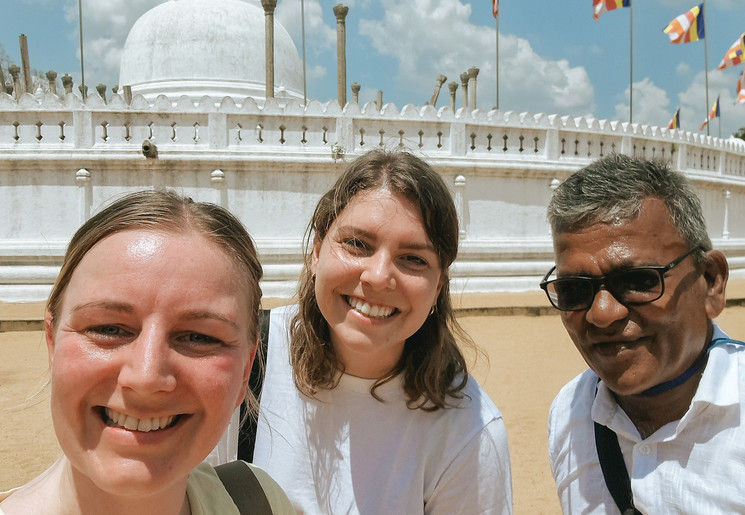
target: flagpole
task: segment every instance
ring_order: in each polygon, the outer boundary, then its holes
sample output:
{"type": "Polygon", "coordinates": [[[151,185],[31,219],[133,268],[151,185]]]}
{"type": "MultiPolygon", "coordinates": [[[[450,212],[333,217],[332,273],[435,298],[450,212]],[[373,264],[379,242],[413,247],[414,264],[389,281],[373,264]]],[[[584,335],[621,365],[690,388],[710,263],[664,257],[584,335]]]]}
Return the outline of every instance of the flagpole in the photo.
{"type": "Polygon", "coordinates": [[[630,16],[629,46],[630,66],[629,70],[630,80],[630,101],[629,106],[630,110],[629,119],[630,124],[634,123],[633,122],[633,6],[634,2],[633,0],[629,2],[630,16]]]}
{"type": "MultiPolygon", "coordinates": [[[[702,11],[704,23],[704,42],[705,64],[705,79],[706,101],[706,110],[705,112],[708,119],[709,105],[709,97],[708,74],[708,41],[707,32],[709,32],[706,27],[707,23],[705,0],[702,0],[702,11]]],[[[710,130],[708,122],[706,126],[707,132],[707,136],[710,135],[710,130]]]]}
{"type": "Polygon", "coordinates": [[[496,49],[496,106],[495,106],[498,111],[499,107],[499,16],[495,17],[496,29],[495,43],[496,49]]]}
{"type": "Polygon", "coordinates": [[[304,106],[307,106],[306,66],[306,48],[305,35],[304,12],[304,0],[301,0],[301,28],[302,38],[303,72],[303,84],[304,102],[304,106]]]}
{"type": "Polygon", "coordinates": [[[82,11],[82,0],[78,0],[79,10],[79,29],[80,43],[81,65],[81,92],[82,98],[85,102],[86,96],[86,90],[84,74],[84,66],[83,43],[83,34],[82,11]]]}

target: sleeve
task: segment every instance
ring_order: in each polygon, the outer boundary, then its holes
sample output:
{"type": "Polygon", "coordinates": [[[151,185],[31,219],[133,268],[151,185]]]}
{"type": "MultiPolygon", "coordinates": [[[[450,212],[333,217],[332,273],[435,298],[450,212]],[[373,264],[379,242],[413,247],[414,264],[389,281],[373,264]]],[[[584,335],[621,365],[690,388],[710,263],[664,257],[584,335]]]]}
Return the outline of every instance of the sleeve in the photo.
{"type": "Polygon", "coordinates": [[[487,424],[468,442],[449,465],[441,477],[432,496],[426,501],[424,513],[430,515],[481,514],[503,514],[508,515],[512,513],[512,490],[510,461],[506,430],[501,417],[493,419],[487,424]]]}
{"type": "Polygon", "coordinates": [[[296,512],[285,492],[263,469],[247,463],[257,478],[268,500],[274,515],[295,515],[296,512]]]}

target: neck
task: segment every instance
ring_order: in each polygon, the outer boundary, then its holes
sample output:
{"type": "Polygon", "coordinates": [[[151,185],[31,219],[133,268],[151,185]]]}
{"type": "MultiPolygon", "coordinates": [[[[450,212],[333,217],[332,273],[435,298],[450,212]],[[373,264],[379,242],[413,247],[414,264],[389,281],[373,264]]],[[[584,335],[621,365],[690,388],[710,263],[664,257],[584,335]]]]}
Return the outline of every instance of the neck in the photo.
{"type": "Polygon", "coordinates": [[[698,387],[705,364],[686,380],[673,388],[652,396],[640,394],[625,396],[615,395],[617,402],[634,424],[643,439],[647,438],[660,428],[669,423],[680,419],[688,410],[698,387]]]}

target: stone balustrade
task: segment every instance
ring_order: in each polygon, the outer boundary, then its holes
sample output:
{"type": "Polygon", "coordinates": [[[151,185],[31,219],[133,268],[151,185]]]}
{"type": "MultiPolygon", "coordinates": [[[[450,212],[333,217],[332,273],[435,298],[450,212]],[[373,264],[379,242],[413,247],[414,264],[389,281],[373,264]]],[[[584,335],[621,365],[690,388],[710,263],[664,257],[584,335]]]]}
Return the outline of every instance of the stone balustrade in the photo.
{"type": "Polygon", "coordinates": [[[151,104],[138,95],[128,103],[116,92],[106,101],[92,92],[84,103],[70,91],[62,97],[49,93],[40,98],[25,93],[17,100],[0,91],[0,218],[0,300],[38,300],[45,297],[55,276],[67,241],[81,222],[119,193],[145,188],[172,188],[199,200],[219,203],[239,215],[256,240],[265,266],[264,290],[266,296],[289,296],[300,268],[302,236],[316,202],[347,162],[365,151],[379,147],[408,149],[432,163],[453,188],[461,222],[461,250],[452,272],[454,291],[532,290],[553,259],[545,209],[553,185],[590,161],[612,152],[667,160],[690,177],[700,194],[712,239],[728,256],[733,276],[745,276],[745,141],[723,140],[696,133],[604,120],[528,113],[408,106],[348,103],[342,110],[336,99],[326,103],[270,98],[260,107],[251,97],[239,103],[230,98],[192,100],[159,97],[151,104]],[[144,140],[157,146],[157,157],[144,157],[142,147],[144,140]]]}

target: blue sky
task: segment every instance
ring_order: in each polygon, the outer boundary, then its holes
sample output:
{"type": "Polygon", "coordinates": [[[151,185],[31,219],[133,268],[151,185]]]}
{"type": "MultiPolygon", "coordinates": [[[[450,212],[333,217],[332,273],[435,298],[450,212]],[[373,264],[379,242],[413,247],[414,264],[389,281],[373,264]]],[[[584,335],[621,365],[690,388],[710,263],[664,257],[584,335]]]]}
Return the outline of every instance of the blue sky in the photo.
{"type": "MultiPolygon", "coordinates": [[[[591,0],[500,0],[500,109],[628,120],[629,58],[629,8],[609,12],[594,21],[591,0]]],[[[438,73],[459,82],[459,74],[473,66],[479,67],[478,106],[487,109],[495,104],[495,25],[489,0],[347,0],[347,83],[357,82],[362,85],[361,102],[373,100],[377,90],[383,90],[384,102],[421,105],[430,99],[438,73]]],[[[705,94],[704,41],[674,46],[662,31],[669,21],[696,5],[696,0],[638,0],[633,7],[634,122],[666,126],[677,107],[681,108],[681,128],[697,132],[708,110],[705,94]]],[[[78,0],[5,0],[0,21],[0,43],[8,57],[19,65],[18,35],[24,32],[28,36],[31,65],[36,69],[70,73],[79,82],[78,0]]],[[[118,83],[119,58],[126,34],[139,16],[163,0],[130,0],[122,2],[83,0],[86,78],[87,85],[118,83]]],[[[745,29],[745,0],[706,0],[708,60],[709,106],[721,95],[721,135],[726,136],[745,124],[745,105],[733,105],[735,85],[740,68],[715,71],[726,50],[745,29]]],[[[308,97],[325,101],[336,97],[336,46],[334,0],[305,0],[308,97]]],[[[276,18],[291,34],[301,52],[300,0],[278,0],[276,18]]],[[[447,104],[447,87],[443,88],[437,107],[447,104]]],[[[711,135],[719,134],[718,120],[711,124],[711,135]]],[[[258,5],[259,0],[245,0],[258,5]]]]}

